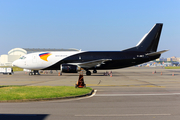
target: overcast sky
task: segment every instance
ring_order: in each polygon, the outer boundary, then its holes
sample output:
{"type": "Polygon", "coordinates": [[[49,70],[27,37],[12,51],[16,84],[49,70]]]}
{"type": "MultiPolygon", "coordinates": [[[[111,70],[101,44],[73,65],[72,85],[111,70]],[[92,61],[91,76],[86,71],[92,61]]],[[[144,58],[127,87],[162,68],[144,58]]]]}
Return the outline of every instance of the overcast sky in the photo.
{"type": "Polygon", "coordinates": [[[173,56],[180,57],[180,0],[147,0],[149,1],[141,0],[67,0],[0,0],[0,54],[7,54],[10,49],[17,48],[65,48],[63,49],[72,48],[81,49],[84,51],[118,51],[135,46],[146,33],[157,23],[164,23],[163,28],[158,48],[159,51],[166,49],[170,50],[162,55],[162,57],[169,57],[173,56]]]}

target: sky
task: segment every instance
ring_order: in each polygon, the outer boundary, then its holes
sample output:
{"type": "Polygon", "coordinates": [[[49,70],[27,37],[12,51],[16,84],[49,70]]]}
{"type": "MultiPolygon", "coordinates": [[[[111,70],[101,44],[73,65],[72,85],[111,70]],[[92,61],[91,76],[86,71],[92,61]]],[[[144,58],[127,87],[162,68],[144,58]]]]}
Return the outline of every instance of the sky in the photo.
{"type": "Polygon", "coordinates": [[[72,48],[80,49],[83,51],[120,51],[135,46],[141,39],[156,23],[163,23],[163,28],[158,48],[158,51],[163,50],[169,50],[167,53],[163,53],[161,57],[171,57],[173,56],[180,57],[180,0],[147,0],[149,1],[141,0],[69,0],[28,0],[30,1],[22,0],[0,0],[0,55],[4,54],[8,54],[9,51],[14,48],[58,48],[56,49],[65,48],[63,49],[72,48]]]}

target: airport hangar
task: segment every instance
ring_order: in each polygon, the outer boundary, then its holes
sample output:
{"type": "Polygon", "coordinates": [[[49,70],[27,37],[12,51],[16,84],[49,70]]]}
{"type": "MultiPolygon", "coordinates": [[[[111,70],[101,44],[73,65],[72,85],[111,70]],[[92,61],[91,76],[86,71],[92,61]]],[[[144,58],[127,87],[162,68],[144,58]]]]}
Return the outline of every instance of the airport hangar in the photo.
{"type": "Polygon", "coordinates": [[[22,56],[30,53],[39,52],[54,51],[80,51],[77,49],[72,49],[74,48],[68,49],[49,49],[51,48],[47,49],[43,48],[44,49],[40,48],[13,48],[15,49],[11,49],[8,53],[9,54],[6,54],[0,55],[0,66],[12,66],[12,62],[13,62],[18,59],[22,56]]]}

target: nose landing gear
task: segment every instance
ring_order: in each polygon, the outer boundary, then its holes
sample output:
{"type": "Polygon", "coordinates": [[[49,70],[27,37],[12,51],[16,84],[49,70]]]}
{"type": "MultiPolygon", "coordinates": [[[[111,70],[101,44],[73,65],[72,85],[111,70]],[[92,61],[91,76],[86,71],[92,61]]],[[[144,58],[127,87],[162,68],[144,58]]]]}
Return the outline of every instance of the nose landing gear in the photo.
{"type": "Polygon", "coordinates": [[[30,72],[29,73],[30,77],[32,75],[40,75],[40,74],[38,70],[34,70],[30,72]]]}

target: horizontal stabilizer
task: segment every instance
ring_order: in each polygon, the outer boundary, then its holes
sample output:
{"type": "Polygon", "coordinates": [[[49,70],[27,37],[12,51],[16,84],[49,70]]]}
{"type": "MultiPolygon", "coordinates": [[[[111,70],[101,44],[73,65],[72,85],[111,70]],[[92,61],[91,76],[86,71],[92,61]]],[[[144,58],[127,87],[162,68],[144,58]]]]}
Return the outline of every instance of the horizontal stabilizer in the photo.
{"type": "Polygon", "coordinates": [[[162,51],[156,52],[148,53],[145,55],[152,56],[159,55],[165,52],[170,51],[168,50],[164,50],[162,51]]]}

